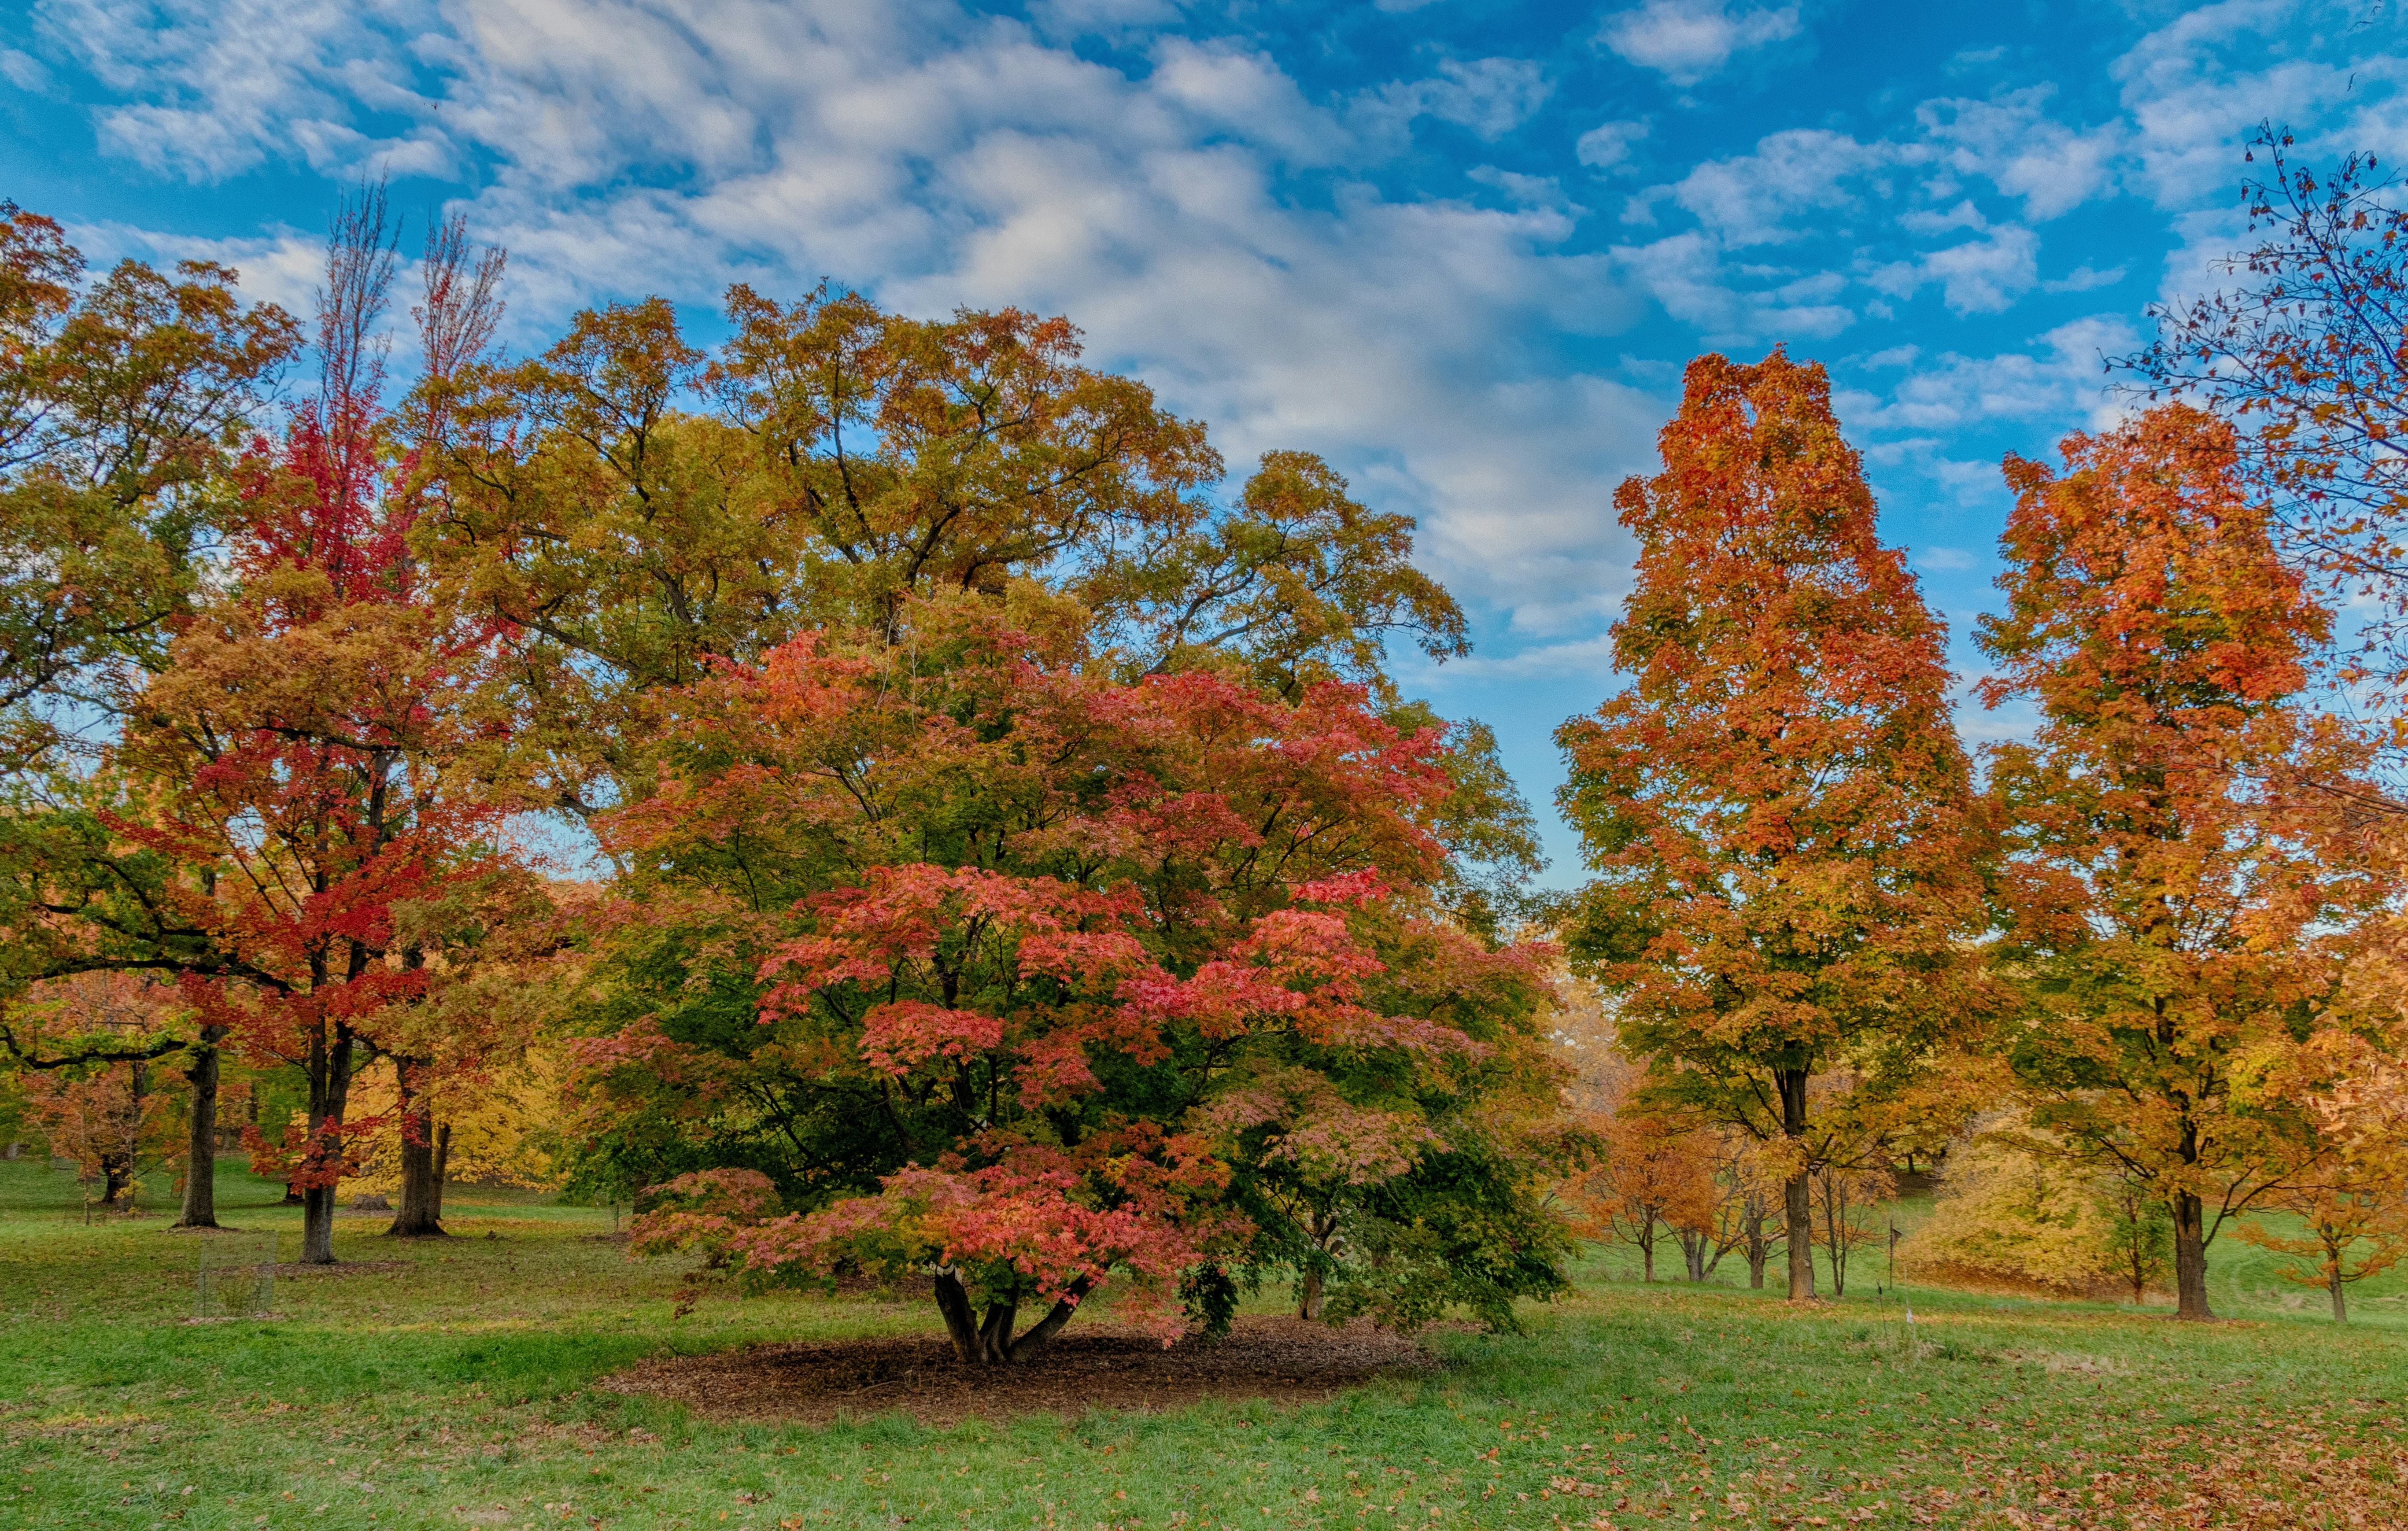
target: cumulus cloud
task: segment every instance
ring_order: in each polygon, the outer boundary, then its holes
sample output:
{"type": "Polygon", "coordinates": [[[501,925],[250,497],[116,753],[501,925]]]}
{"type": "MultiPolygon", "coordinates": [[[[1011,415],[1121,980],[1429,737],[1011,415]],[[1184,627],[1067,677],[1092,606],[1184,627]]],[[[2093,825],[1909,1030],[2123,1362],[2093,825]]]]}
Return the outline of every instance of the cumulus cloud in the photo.
{"type": "MultiPolygon", "coordinates": [[[[1799,236],[1794,221],[1810,214],[1818,232],[1857,207],[1859,183],[1881,170],[1913,158],[1913,152],[1886,143],[1863,143],[1850,136],[1823,129],[1791,129],[1766,136],[1752,153],[1713,160],[1698,165],[1671,188],[1670,197],[1728,245],[1742,246],[1776,242],[1799,236]]],[[[1887,189],[1875,184],[1875,194],[1887,189]]]]}
{"type": "MultiPolygon", "coordinates": [[[[731,279],[796,289],[828,274],[913,313],[1010,304],[1070,314],[1100,364],[1141,372],[1173,408],[1206,419],[1235,465],[1270,447],[1301,446],[1331,455],[1368,496],[1423,517],[1423,554],[1462,595],[1512,613],[1533,634],[1589,622],[1626,558],[1600,488],[1643,456],[1660,406],[1625,382],[1584,375],[1499,336],[1616,329],[1640,312],[1605,257],[1564,254],[1576,214],[1545,179],[1501,168],[1484,178],[1517,206],[1385,193],[1348,178],[1322,207],[1295,206],[1278,188],[1287,168],[1367,164],[1431,122],[1500,140],[1540,109],[1552,86],[1538,64],[1508,58],[1437,60],[1425,77],[1317,104],[1259,50],[1168,35],[1149,42],[1142,73],[1082,59],[1033,27],[924,0],[866,8],[841,0],[723,0],[703,27],[664,4],[501,0],[436,15],[399,3],[359,16],[322,0],[239,0],[276,60],[217,75],[236,35],[194,6],[138,60],[139,7],[63,0],[96,26],[94,51],[133,99],[119,114],[217,113],[219,136],[177,163],[187,175],[225,175],[284,154],[304,127],[340,152],[360,152],[369,118],[334,111],[360,61],[418,93],[380,108],[385,123],[422,117],[421,140],[482,165],[482,189],[462,205],[477,236],[511,248],[513,318],[539,327],[583,301],[652,292],[708,304],[731,279]],[[433,61],[405,77],[394,60],[433,61]]],[[[1041,18],[1058,30],[1146,23],[1147,7],[1081,2],[1041,18]]],[[[113,146],[146,164],[169,150],[127,130],[113,146]]],[[[225,252],[261,267],[267,245],[225,252]]]]}
{"type": "Polygon", "coordinates": [[[1947,307],[1961,314],[2003,311],[2038,283],[2037,258],[2040,241],[2029,228],[2013,225],[1992,230],[1984,237],[1928,252],[1913,260],[1891,265],[1871,277],[1871,285],[1893,295],[1907,296],[1929,284],[1941,284],[1947,307]]]}
{"type": "Polygon", "coordinates": [[[1650,135],[1652,124],[1644,120],[1607,122],[1582,134],[1576,141],[1575,151],[1579,163],[1601,173],[1627,166],[1635,144],[1650,135]]]}
{"type": "Polygon", "coordinates": [[[1930,140],[1942,148],[1941,162],[1958,174],[1984,177],[2006,195],[2022,199],[2026,218],[2050,221],[2115,188],[2127,135],[2116,122],[2081,130],[2056,121],[2048,114],[2056,88],[2042,86],[2005,93],[1985,101],[1941,97],[1919,106],[1915,118],[1930,140]]]}
{"type": "Polygon", "coordinates": [[[1609,16],[1598,35],[1599,45],[1629,63],[1660,74],[1682,88],[1696,84],[1725,67],[1735,55],[1798,36],[1801,29],[1799,7],[1793,5],[1773,8],[1735,8],[1722,0],[1647,0],[1643,5],[1609,16]]]}
{"type": "Polygon", "coordinates": [[[2129,321],[2120,314],[2101,314],[2070,322],[2039,335],[2026,350],[1984,356],[1947,352],[1905,376],[1886,396],[1853,391],[1835,395],[1835,402],[1851,424],[1877,431],[1936,432],[1988,422],[2084,419],[2094,427],[2113,422],[2121,406],[2107,393],[2100,357],[2131,350],[2138,340],[2129,321]]]}

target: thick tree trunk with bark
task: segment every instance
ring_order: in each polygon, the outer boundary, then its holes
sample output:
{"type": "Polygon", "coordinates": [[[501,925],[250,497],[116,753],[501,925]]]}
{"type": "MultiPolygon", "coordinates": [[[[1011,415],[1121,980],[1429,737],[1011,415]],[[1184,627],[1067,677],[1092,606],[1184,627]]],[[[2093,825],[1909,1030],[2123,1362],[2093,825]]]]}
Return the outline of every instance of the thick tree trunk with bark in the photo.
{"type": "Polygon", "coordinates": [[[2214,1318],[2209,1306],[2203,1203],[2197,1195],[2182,1191],[2172,1198],[2174,1259],[2178,1304],[2177,1318],[2207,1322],[2214,1318]]]}
{"type": "Polygon", "coordinates": [[[991,1302],[982,1322],[977,1314],[968,1290],[957,1274],[948,1269],[933,1277],[933,1292],[960,1361],[972,1366],[1026,1365],[1039,1356],[1075,1312],[1077,1304],[1093,1284],[1083,1280],[1074,1282],[1064,1299],[1057,1301],[1043,1319],[1015,1338],[1012,1332],[1017,1304],[1002,1300],[991,1302]]]}
{"type": "Polygon", "coordinates": [[[216,1155],[221,1061],[218,1044],[225,1035],[222,1026],[204,1026],[185,1075],[192,1091],[185,1183],[178,1227],[218,1228],[214,1213],[214,1160],[216,1155]]]}
{"type": "Polygon", "coordinates": [[[1298,1317],[1310,1321],[1320,1321],[1326,1305],[1325,1281],[1323,1273],[1317,1266],[1308,1266],[1302,1274],[1298,1291],[1298,1317]]]}
{"type": "MultiPolygon", "coordinates": [[[[1800,1166],[1784,1184],[1788,1281],[1787,1298],[1791,1301],[1808,1301],[1815,1298],[1811,1197],[1811,1166],[1800,1166]]],[[[1776,1078],[1782,1100],[1784,1136],[1794,1140],[1804,1138],[1807,1124],[1806,1098],[1809,1071],[1800,1068],[1777,1070],[1776,1078]]]]}
{"type": "Polygon", "coordinates": [[[2334,1321],[2338,1324],[2344,1324],[2348,1322],[2344,1293],[2344,1284],[2336,1269],[2330,1276],[2328,1282],[2330,1297],[2334,1321]]]}
{"type": "Polygon", "coordinates": [[[449,1237],[440,1225],[439,1195],[436,1178],[436,1148],[432,1138],[433,1124],[423,1112],[411,1113],[402,1128],[400,1198],[394,1220],[385,1234],[399,1238],[449,1237]]]}
{"type": "Polygon", "coordinates": [[[418,1060],[397,1058],[394,1062],[402,1083],[401,1109],[402,1115],[400,1198],[394,1221],[385,1233],[389,1238],[447,1237],[440,1225],[440,1191],[437,1177],[436,1127],[423,1090],[412,1090],[413,1077],[423,1079],[423,1064],[418,1060]]]}

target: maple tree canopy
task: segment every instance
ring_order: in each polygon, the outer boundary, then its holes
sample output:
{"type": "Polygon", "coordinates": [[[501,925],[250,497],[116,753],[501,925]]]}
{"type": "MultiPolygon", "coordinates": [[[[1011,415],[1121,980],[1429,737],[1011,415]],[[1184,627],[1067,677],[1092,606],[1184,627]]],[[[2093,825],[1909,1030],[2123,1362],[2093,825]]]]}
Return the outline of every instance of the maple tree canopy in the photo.
{"type": "Polygon", "coordinates": [[[1313,1257],[1328,1262],[1333,1309],[1414,1324],[1456,1302],[1503,1324],[1515,1296],[1555,1290],[1564,1234],[1542,1206],[1554,1079],[1535,1035],[1545,986],[1531,950],[1492,949],[1445,920],[1430,898],[1446,856],[1435,829],[1452,784],[1443,731],[1383,723],[1357,687],[1322,681],[1293,701],[1210,673],[1115,680],[1074,643],[1019,631],[982,602],[909,604],[896,636],[813,634],[661,698],[661,786],[607,821],[608,844],[630,869],[611,939],[623,980],[612,1025],[580,1050],[591,1084],[580,1130],[614,1144],[641,1178],[694,1164],[639,1231],[645,1248],[699,1241],[755,1277],[938,1268],[938,1293],[967,1359],[1018,1359],[1012,1309],[1049,1304],[1032,1350],[1112,1270],[1131,1278],[1120,1312],[1178,1333],[1180,1281],[1201,1318],[1226,1320],[1227,1281],[1313,1257]],[[1348,1238],[1336,1256],[1305,1225],[1341,1208],[1348,1238]]]}

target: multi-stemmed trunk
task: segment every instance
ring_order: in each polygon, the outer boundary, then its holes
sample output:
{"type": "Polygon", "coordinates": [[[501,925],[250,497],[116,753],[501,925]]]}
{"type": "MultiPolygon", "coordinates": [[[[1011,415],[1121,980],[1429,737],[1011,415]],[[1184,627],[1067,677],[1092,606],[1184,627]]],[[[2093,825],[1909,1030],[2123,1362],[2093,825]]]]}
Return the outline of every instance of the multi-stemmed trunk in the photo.
{"type": "Polygon", "coordinates": [[[337,1022],[329,1026],[322,1021],[312,1027],[307,1067],[309,1091],[308,1141],[304,1149],[303,1232],[300,1264],[335,1264],[332,1238],[337,1209],[337,1180],[342,1156],[341,1129],[353,1065],[354,1038],[349,1026],[337,1022]]]}
{"type": "Polygon", "coordinates": [[[1708,1246],[1713,1237],[1705,1231],[1684,1226],[1676,1230],[1683,1251],[1687,1279],[1694,1283],[1702,1283],[1710,1273],[1708,1246]]]}
{"type": "Polygon", "coordinates": [[[221,1078],[220,1044],[224,1035],[224,1027],[205,1024],[184,1076],[192,1086],[187,1166],[181,1209],[175,1227],[218,1228],[214,1209],[214,1166],[218,1131],[217,1122],[221,1078]]]}
{"type": "Polygon", "coordinates": [[[1039,1356],[1068,1322],[1092,1284],[1084,1279],[1075,1281],[1041,1321],[1015,1338],[1012,1331],[1016,1317],[1016,1301],[1000,1297],[991,1300],[982,1320],[978,1316],[967,1288],[956,1271],[943,1270],[933,1278],[934,1293],[958,1359],[969,1366],[1025,1365],[1039,1356]]]}
{"type": "MultiPolygon", "coordinates": [[[[1815,1297],[1811,1197],[1811,1165],[1799,1163],[1784,1184],[1789,1301],[1809,1301],[1815,1297]]],[[[1775,1073],[1783,1109],[1784,1136],[1794,1143],[1805,1137],[1807,1124],[1806,1095],[1809,1073],[1805,1068],[1782,1068],[1775,1073]]]]}

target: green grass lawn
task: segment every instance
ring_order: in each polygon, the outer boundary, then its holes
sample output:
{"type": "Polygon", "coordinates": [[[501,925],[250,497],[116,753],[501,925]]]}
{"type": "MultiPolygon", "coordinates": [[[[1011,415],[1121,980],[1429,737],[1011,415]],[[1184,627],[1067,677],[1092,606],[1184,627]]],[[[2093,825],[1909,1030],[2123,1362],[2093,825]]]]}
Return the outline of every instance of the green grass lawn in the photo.
{"type": "MultiPolygon", "coordinates": [[[[2038,1303],[1915,1288],[1876,1295],[1877,1259],[1854,1273],[1847,1298],[1794,1313],[1726,1263],[1718,1285],[1639,1284],[1619,1250],[1585,1263],[1575,1297],[1530,1311],[1525,1336],[1434,1335],[1448,1369],[1427,1380],[1380,1381],[1326,1405],[1210,1404],[1165,1415],[1042,1418],[931,1430],[890,1415],[816,1428],[707,1423],[666,1404],[591,1392],[593,1380],[638,1357],[765,1340],[936,1330],[922,1306],[791,1294],[707,1300],[690,1318],[670,1316],[684,1262],[637,1262],[608,1238],[611,1213],[502,1193],[452,1192],[447,1241],[394,1245],[371,1217],[340,1223],[337,1253],[399,1266],[279,1280],[272,1319],[192,1324],[199,1251],[235,1242],[165,1231],[171,1214],[83,1225],[72,1176],[0,1162],[0,1527],[820,1526],[1012,1527],[1778,1525],[2341,1526],[2408,1524],[2400,1406],[2408,1390],[2408,1319],[2401,1282],[2372,1286],[2348,1328],[2285,1307],[2261,1252],[2220,1240],[2217,1300],[2240,1321],[2203,1328],[2103,1305],[2038,1303]]],[[[229,1161],[220,1166],[221,1217],[297,1249],[298,1215],[229,1161]]]]}

